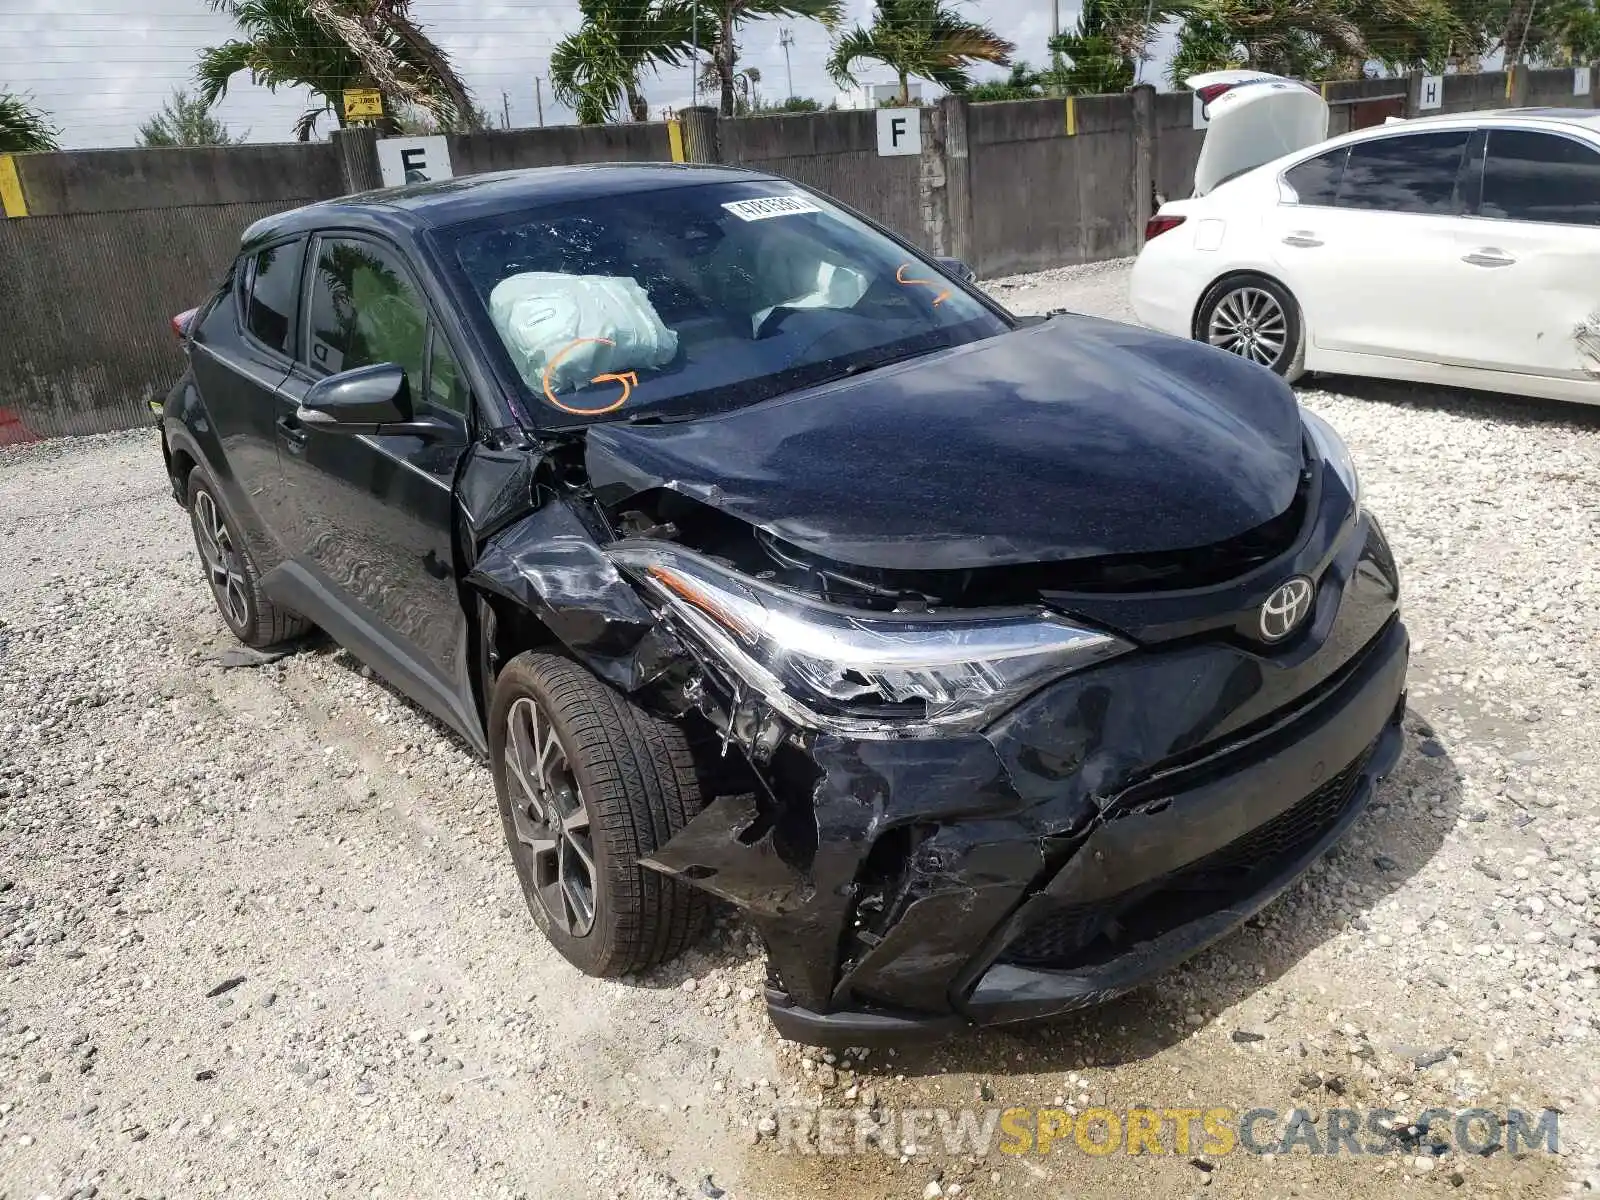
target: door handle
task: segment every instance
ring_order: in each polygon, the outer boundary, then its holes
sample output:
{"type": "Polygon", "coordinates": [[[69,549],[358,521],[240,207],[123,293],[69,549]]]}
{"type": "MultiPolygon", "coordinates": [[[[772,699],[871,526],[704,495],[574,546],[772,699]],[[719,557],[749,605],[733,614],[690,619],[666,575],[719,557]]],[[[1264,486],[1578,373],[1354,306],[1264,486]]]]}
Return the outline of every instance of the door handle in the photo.
{"type": "Polygon", "coordinates": [[[1285,236],[1282,240],[1284,244],[1297,247],[1306,248],[1318,247],[1324,244],[1310,231],[1295,231],[1285,236]]]}
{"type": "Polygon", "coordinates": [[[305,446],[308,434],[307,429],[292,415],[278,417],[275,423],[279,436],[293,449],[299,449],[305,446]]]}
{"type": "Polygon", "coordinates": [[[1461,257],[1462,261],[1472,265],[1492,268],[1513,265],[1517,260],[1498,248],[1492,247],[1484,247],[1461,257]]]}

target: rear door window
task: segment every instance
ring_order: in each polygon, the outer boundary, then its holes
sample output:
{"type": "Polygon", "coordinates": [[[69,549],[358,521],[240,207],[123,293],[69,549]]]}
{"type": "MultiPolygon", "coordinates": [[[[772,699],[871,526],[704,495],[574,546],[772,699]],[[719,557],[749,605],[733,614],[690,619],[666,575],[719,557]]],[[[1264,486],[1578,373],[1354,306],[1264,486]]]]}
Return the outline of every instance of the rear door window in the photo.
{"type": "Polygon", "coordinates": [[[374,364],[395,363],[405,369],[413,398],[422,398],[427,338],[427,312],[400,257],[393,250],[367,239],[322,237],[317,244],[309,295],[306,348],[302,358],[318,373],[336,373],[374,364]]]}
{"type": "Polygon", "coordinates": [[[238,273],[241,319],[243,326],[252,338],[270,350],[287,355],[292,353],[292,336],[295,320],[303,242],[296,240],[265,249],[242,259],[238,273]]]}
{"type": "Polygon", "coordinates": [[[1284,180],[1294,191],[1297,203],[1304,205],[1334,206],[1342,179],[1349,150],[1348,146],[1313,157],[1293,167],[1284,174],[1284,180]]]}
{"type": "Polygon", "coordinates": [[[1459,182],[1464,154],[1471,132],[1463,130],[1384,137],[1352,144],[1337,194],[1338,208],[1418,214],[1450,215],[1461,211],[1459,182]]]}
{"type": "Polygon", "coordinates": [[[1600,226],[1600,153],[1569,137],[1532,131],[1491,129],[1488,134],[1479,216],[1542,223],[1600,226]]]}

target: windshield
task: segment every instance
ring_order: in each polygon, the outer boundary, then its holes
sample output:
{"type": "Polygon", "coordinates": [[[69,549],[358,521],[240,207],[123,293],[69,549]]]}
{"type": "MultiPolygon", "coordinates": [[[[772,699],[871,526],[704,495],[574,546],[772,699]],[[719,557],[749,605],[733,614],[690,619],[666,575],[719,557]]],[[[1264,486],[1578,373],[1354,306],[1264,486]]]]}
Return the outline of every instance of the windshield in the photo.
{"type": "Polygon", "coordinates": [[[924,262],[865,224],[791,184],[767,180],[672,188],[536,209],[452,229],[456,259],[524,388],[524,405],[537,425],[568,425],[600,420],[676,419],[732,408],[878,366],[1002,333],[1009,327],[993,311],[924,262]]]}

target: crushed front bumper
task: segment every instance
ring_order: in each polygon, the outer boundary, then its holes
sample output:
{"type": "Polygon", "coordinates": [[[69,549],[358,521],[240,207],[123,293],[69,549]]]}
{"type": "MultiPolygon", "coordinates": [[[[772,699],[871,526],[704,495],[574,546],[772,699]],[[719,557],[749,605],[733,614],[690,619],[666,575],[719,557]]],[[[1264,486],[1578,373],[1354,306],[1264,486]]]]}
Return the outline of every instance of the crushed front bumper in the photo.
{"type": "Polygon", "coordinates": [[[1265,736],[1138,787],[1085,835],[1049,881],[1001,922],[951,981],[950,1010],[940,1015],[871,1005],[820,1012],[798,1005],[781,987],[768,988],[771,1019],[784,1036],[807,1043],[842,1046],[900,1042],[961,1027],[1039,1020],[1110,1000],[1170,969],[1240,925],[1282,893],[1347,832],[1402,754],[1407,638],[1397,620],[1334,695],[1265,736]]]}
{"type": "Polygon", "coordinates": [[[1319,568],[1315,615],[1291,642],[1265,650],[1225,631],[1177,638],[1065,677],[979,733],[935,739],[854,741],[823,733],[779,750],[764,781],[765,795],[719,796],[647,863],[736,904],[767,943],[770,1017],[782,1034],[809,1043],[860,1046],[984,1024],[1037,1020],[1102,1001],[1157,975],[1241,923],[1289,885],[1349,828],[1400,754],[1408,648],[1392,556],[1377,525],[1363,515],[1319,568]]]}

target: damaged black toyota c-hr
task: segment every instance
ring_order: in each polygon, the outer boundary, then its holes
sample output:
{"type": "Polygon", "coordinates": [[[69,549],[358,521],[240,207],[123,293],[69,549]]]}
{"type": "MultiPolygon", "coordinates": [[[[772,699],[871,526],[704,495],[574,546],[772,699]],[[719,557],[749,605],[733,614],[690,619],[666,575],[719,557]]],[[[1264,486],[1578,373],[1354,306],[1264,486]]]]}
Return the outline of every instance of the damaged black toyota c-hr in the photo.
{"type": "Polygon", "coordinates": [[[727,169],[633,165],[510,173],[359,196],[269,218],[252,228],[218,293],[178,321],[190,367],[163,407],[163,451],[223,618],[245,642],[264,646],[318,625],[489,757],[512,859],[534,918],[560,952],[584,971],[606,976],[650,968],[692,943],[715,896],[736,905],[767,946],[770,1016],[786,1036],[844,1045],[1059,1014],[1125,992],[1224,934],[1283,890],[1344,833],[1399,755],[1408,651],[1395,564],[1340,438],[1270,373],[1205,346],[1087,317],[1015,318],[973,287],[957,263],[932,259],[852,212],[787,180],[727,169]]]}

